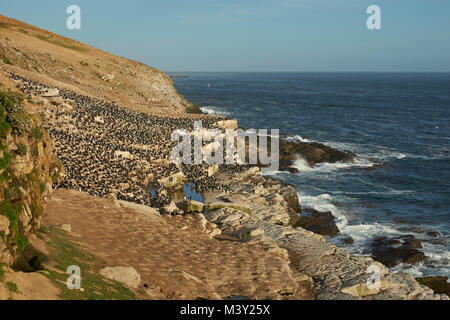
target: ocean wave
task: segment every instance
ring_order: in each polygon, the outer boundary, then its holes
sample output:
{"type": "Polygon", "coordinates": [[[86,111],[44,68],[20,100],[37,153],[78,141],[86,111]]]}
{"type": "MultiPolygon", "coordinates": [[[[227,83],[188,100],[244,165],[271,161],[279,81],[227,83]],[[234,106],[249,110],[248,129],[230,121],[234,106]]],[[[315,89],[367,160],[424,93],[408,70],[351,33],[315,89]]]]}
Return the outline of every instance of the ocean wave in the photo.
{"type": "Polygon", "coordinates": [[[299,135],[296,135],[292,136],[288,136],[284,138],[286,141],[290,142],[294,141],[293,142],[299,141],[300,142],[312,142],[312,141],[299,135]]]}
{"type": "Polygon", "coordinates": [[[202,106],[204,107],[200,107],[201,111],[206,114],[217,115],[225,116],[229,116],[230,114],[229,112],[223,111],[219,109],[215,106],[202,106]]]}
{"type": "Polygon", "coordinates": [[[297,192],[299,202],[302,207],[311,208],[320,212],[331,212],[336,219],[336,224],[340,230],[345,228],[348,224],[348,220],[344,212],[339,209],[332,203],[333,199],[331,195],[327,194],[323,194],[316,196],[312,196],[297,192]]]}
{"type": "Polygon", "coordinates": [[[326,173],[334,171],[341,169],[356,168],[368,168],[372,167],[377,164],[366,159],[361,160],[356,160],[355,162],[351,163],[338,162],[334,163],[319,163],[311,167],[307,161],[301,156],[297,155],[297,157],[294,161],[292,167],[298,170],[300,174],[307,172],[322,172],[326,173]]]}
{"type": "Polygon", "coordinates": [[[376,195],[394,195],[411,194],[417,192],[413,190],[399,190],[391,189],[387,191],[367,191],[363,192],[349,191],[333,191],[334,194],[353,195],[365,195],[369,194],[376,195]]]}
{"type": "MultiPolygon", "coordinates": [[[[336,217],[336,224],[340,231],[339,235],[328,239],[330,242],[340,246],[341,236],[348,236],[353,239],[353,243],[344,247],[349,253],[370,256],[370,245],[374,238],[385,236],[389,237],[410,234],[411,232],[406,233],[395,228],[394,225],[378,223],[369,223],[351,224],[348,219],[347,214],[343,209],[339,208],[333,204],[339,200],[327,193],[315,196],[311,196],[298,192],[299,203],[305,208],[311,208],[323,212],[330,212],[336,217]]],[[[442,245],[431,244],[421,240],[423,247],[423,251],[430,259],[426,262],[413,265],[401,264],[391,269],[394,272],[406,272],[415,276],[443,275],[450,277],[450,254],[444,242],[442,245]]]]}
{"type": "Polygon", "coordinates": [[[311,196],[300,192],[297,192],[300,205],[305,208],[311,208],[320,212],[331,212],[336,220],[336,224],[340,231],[340,234],[350,236],[355,242],[350,246],[352,252],[361,254],[365,252],[369,243],[373,238],[386,235],[401,235],[403,233],[392,226],[386,224],[374,223],[350,224],[348,215],[341,207],[337,207],[334,203],[341,202],[345,200],[349,200],[349,198],[341,199],[337,199],[331,195],[326,193],[315,196],[311,196]]]}

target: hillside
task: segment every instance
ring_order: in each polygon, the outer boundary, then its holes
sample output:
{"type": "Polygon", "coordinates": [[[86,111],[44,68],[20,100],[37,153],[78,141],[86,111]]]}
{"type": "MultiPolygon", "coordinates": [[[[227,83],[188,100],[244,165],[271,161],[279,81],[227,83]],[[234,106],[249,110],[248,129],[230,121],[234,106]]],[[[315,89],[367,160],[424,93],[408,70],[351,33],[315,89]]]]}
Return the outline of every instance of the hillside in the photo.
{"type": "Polygon", "coordinates": [[[70,90],[79,94],[91,96],[105,101],[112,102],[143,112],[168,116],[178,116],[184,112],[185,106],[189,104],[182,96],[178,94],[172,84],[170,77],[158,70],[137,62],[116,56],[84,44],[35,27],[11,18],[0,15],[0,55],[2,67],[17,74],[41,83],[70,90]]]}
{"type": "Polygon", "coordinates": [[[222,117],[185,113],[193,105],[178,94],[168,76],[143,64],[122,58],[0,15],[0,176],[0,299],[225,299],[229,298],[268,299],[448,299],[419,284],[411,275],[393,273],[380,263],[368,257],[352,255],[328,242],[325,236],[299,226],[302,210],[295,188],[261,172],[259,167],[247,165],[174,164],[170,154],[176,143],[170,138],[173,131],[181,129],[192,131],[195,119],[202,119],[204,128],[221,130],[238,128],[235,120],[223,121],[222,117]],[[82,283],[80,288],[70,289],[66,286],[67,266],[80,266],[82,283]],[[367,283],[372,267],[380,271],[379,287],[369,288],[367,283]],[[192,201],[192,194],[201,197],[200,201],[192,201]]]}

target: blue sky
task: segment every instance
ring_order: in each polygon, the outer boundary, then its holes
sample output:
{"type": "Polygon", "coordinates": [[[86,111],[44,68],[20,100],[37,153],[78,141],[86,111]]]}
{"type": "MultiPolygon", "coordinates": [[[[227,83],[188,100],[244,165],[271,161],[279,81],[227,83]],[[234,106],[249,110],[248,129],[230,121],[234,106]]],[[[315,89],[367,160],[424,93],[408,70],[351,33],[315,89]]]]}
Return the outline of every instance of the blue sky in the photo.
{"type": "Polygon", "coordinates": [[[0,13],[83,42],[121,56],[140,61],[164,71],[318,71],[322,72],[361,71],[450,71],[450,1],[446,0],[223,0],[111,0],[107,1],[95,0],[53,0],[27,1],[0,1],[0,13]],[[368,30],[366,26],[366,8],[372,4],[380,5],[382,17],[382,30],[368,30]],[[70,30],[66,28],[66,8],[73,3],[81,7],[82,30],[70,30]]]}

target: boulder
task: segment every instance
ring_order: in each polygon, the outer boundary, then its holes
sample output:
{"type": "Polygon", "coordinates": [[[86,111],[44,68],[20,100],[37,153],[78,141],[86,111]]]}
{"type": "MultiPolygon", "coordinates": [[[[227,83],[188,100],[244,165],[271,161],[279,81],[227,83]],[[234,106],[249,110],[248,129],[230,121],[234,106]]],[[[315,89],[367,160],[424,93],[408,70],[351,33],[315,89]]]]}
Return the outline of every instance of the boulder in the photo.
{"type": "Polygon", "coordinates": [[[124,158],[131,159],[133,158],[132,154],[129,153],[131,152],[125,151],[120,151],[118,150],[114,152],[114,156],[120,158],[124,158]]]}
{"type": "Polygon", "coordinates": [[[56,88],[50,88],[48,89],[41,94],[43,98],[44,97],[54,97],[59,95],[59,90],[56,88]]]}
{"type": "Polygon", "coordinates": [[[166,212],[170,213],[174,212],[178,210],[178,208],[173,200],[172,203],[171,201],[168,205],[167,204],[164,208],[166,212]]]}
{"type": "Polygon", "coordinates": [[[115,75],[111,74],[108,74],[101,77],[101,79],[105,81],[110,81],[114,79],[115,75]]]}
{"type": "Polygon", "coordinates": [[[103,117],[99,116],[96,116],[94,119],[95,122],[99,123],[104,124],[104,120],[103,117]]]}
{"type": "Polygon", "coordinates": [[[450,283],[448,283],[448,277],[444,276],[430,276],[426,277],[420,277],[415,279],[421,284],[426,286],[430,288],[434,291],[435,294],[445,294],[450,297],[450,283]]]}
{"type": "Polygon", "coordinates": [[[60,228],[65,231],[70,233],[72,231],[71,226],[70,224],[62,224],[60,228]]]}
{"type": "Polygon", "coordinates": [[[420,242],[412,235],[407,235],[392,238],[383,237],[377,238],[373,240],[371,246],[372,258],[380,262],[389,267],[393,267],[400,263],[414,264],[429,259],[423,252],[417,249],[423,248],[420,242]]]}
{"type": "Polygon", "coordinates": [[[107,267],[100,270],[100,274],[106,278],[117,281],[131,288],[137,288],[141,282],[141,278],[138,272],[132,267],[107,267]]]}
{"type": "Polygon", "coordinates": [[[335,218],[331,212],[320,212],[316,210],[312,209],[308,209],[304,211],[309,215],[302,215],[294,226],[303,228],[321,235],[331,236],[337,234],[339,230],[336,224],[335,218]]]}
{"type": "Polygon", "coordinates": [[[222,120],[217,122],[217,125],[225,129],[232,129],[234,130],[238,128],[237,121],[236,119],[231,119],[227,120],[222,120]]]}
{"type": "Polygon", "coordinates": [[[10,224],[8,218],[2,215],[0,215],[0,232],[4,232],[4,231],[8,230],[10,224]]]}
{"type": "Polygon", "coordinates": [[[280,150],[279,148],[280,156],[280,170],[285,171],[290,171],[297,172],[296,168],[291,168],[294,162],[299,156],[305,160],[311,167],[319,163],[335,163],[337,162],[352,163],[356,162],[358,158],[353,152],[347,151],[341,151],[317,142],[297,142],[280,139],[280,150]]]}
{"type": "Polygon", "coordinates": [[[185,179],[185,177],[184,175],[181,171],[177,173],[168,177],[163,178],[159,180],[159,183],[163,185],[164,187],[168,189],[172,189],[178,187],[182,185],[185,179]]]}
{"type": "Polygon", "coordinates": [[[214,164],[208,167],[208,176],[210,177],[212,176],[219,171],[219,166],[218,164],[214,164]]]}
{"type": "Polygon", "coordinates": [[[262,229],[258,228],[244,228],[227,234],[229,235],[236,238],[241,239],[246,239],[251,238],[264,234],[264,232],[262,229]]]}
{"type": "Polygon", "coordinates": [[[204,204],[200,202],[193,200],[187,200],[185,203],[185,211],[188,212],[203,212],[204,206],[204,204]]]}

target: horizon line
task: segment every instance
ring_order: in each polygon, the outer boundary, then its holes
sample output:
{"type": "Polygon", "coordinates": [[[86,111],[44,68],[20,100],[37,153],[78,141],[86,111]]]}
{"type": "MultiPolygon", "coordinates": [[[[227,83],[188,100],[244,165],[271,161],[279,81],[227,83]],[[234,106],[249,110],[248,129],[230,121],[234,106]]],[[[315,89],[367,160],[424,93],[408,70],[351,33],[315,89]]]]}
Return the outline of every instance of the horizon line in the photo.
{"type": "Polygon", "coordinates": [[[241,71],[234,71],[212,70],[205,71],[199,70],[193,70],[177,71],[161,69],[157,68],[165,73],[450,73],[450,69],[449,71],[245,71],[239,70],[241,71]]]}

